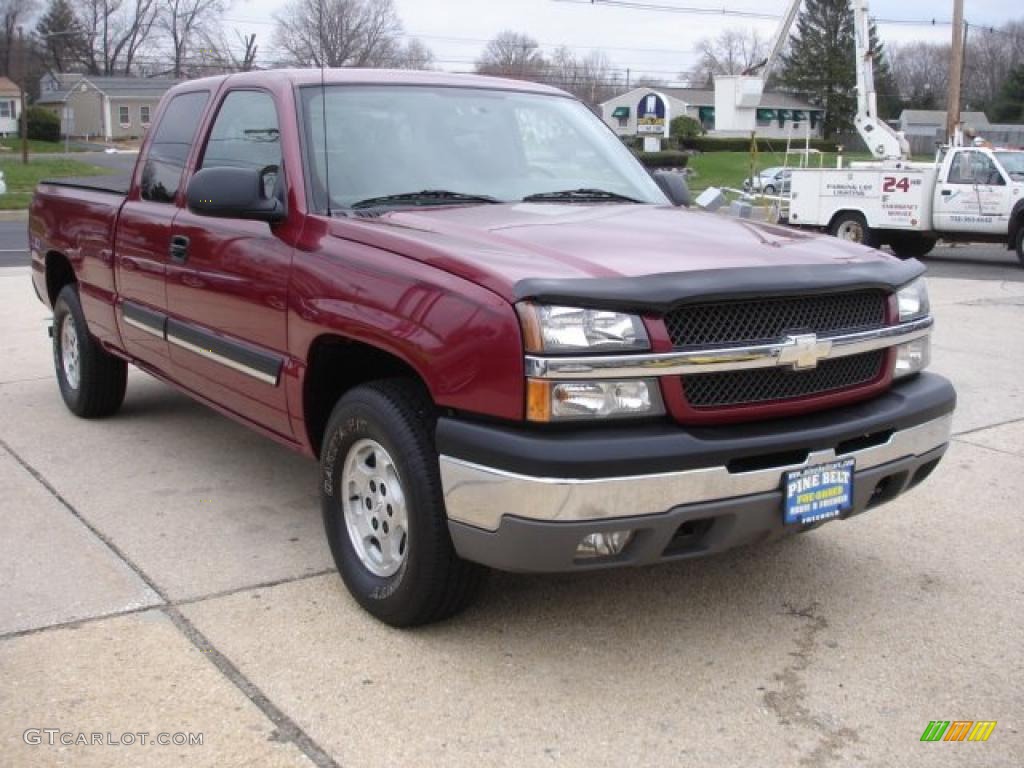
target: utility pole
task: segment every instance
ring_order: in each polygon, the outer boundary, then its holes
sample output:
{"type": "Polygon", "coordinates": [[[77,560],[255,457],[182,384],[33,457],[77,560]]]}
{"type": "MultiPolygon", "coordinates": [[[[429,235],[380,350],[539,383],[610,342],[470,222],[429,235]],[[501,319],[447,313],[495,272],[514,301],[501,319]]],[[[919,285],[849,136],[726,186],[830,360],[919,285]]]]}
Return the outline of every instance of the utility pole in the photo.
{"type": "Polygon", "coordinates": [[[954,0],[954,9],[951,46],[952,50],[949,75],[949,87],[947,101],[947,109],[946,132],[948,139],[952,144],[959,129],[961,84],[963,66],[964,42],[963,0],[954,0]]]}
{"type": "Polygon", "coordinates": [[[22,140],[21,144],[22,148],[22,163],[28,165],[27,109],[26,95],[27,85],[27,56],[23,32],[23,27],[19,26],[18,31],[19,54],[20,64],[20,95],[21,107],[20,124],[22,140]]]}

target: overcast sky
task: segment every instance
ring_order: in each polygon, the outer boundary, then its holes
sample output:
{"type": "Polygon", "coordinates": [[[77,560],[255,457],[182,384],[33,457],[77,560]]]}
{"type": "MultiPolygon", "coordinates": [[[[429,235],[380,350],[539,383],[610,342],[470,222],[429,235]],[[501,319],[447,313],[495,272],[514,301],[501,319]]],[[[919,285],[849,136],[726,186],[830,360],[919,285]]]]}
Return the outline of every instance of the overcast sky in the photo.
{"type": "MultiPolygon", "coordinates": [[[[703,37],[713,37],[726,28],[757,29],[766,37],[773,35],[776,21],[647,11],[560,0],[394,0],[408,34],[418,37],[433,50],[440,68],[456,71],[471,69],[486,40],[507,29],[530,34],[548,50],[563,43],[584,55],[594,47],[603,49],[617,68],[632,70],[633,78],[643,74],[672,80],[695,63],[694,45],[703,37]]],[[[236,0],[225,21],[227,28],[257,35],[262,61],[272,59],[273,14],[283,6],[283,0],[236,0]]],[[[950,21],[953,0],[872,0],[870,13],[879,19],[950,21]]],[[[1015,0],[965,0],[965,18],[973,25],[997,25],[1012,18],[1024,18],[1024,8],[1015,0]]],[[[663,5],[755,11],[759,13],[782,14],[788,0],[651,0],[663,5]]],[[[951,31],[948,24],[934,26],[878,23],[883,42],[922,40],[949,42],[951,31]]]]}

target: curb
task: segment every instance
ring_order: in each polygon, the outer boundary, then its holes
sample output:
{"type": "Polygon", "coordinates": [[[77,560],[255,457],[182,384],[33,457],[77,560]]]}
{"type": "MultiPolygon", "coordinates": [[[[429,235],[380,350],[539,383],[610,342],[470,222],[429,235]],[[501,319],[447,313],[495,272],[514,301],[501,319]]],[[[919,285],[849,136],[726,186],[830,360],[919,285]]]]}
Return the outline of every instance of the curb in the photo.
{"type": "Polygon", "coordinates": [[[28,220],[28,209],[3,210],[0,210],[0,221],[13,221],[28,220]]]}

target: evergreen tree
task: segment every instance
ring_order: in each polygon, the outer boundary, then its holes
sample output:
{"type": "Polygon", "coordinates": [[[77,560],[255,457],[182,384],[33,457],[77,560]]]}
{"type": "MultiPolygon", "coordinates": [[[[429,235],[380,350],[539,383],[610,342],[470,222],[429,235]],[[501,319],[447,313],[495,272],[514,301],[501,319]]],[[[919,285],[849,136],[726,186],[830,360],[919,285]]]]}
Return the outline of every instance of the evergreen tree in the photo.
{"type": "Polygon", "coordinates": [[[994,102],[992,110],[996,122],[1010,122],[1015,123],[1024,122],[1024,63],[1014,68],[1004,83],[999,95],[994,102]]]}
{"type": "MultiPolygon", "coordinates": [[[[806,0],[797,21],[797,28],[783,57],[779,80],[783,87],[799,94],[825,111],[823,131],[827,138],[852,127],[857,102],[854,24],[853,12],[848,0],[806,0]]],[[[880,118],[896,117],[900,108],[898,89],[882,45],[872,23],[869,43],[874,54],[875,80],[880,118]]]]}
{"type": "Polygon", "coordinates": [[[77,17],[69,0],[50,0],[45,13],[40,19],[36,27],[36,32],[40,40],[41,53],[48,69],[59,73],[71,71],[82,64],[89,46],[85,29],[77,17]]]}

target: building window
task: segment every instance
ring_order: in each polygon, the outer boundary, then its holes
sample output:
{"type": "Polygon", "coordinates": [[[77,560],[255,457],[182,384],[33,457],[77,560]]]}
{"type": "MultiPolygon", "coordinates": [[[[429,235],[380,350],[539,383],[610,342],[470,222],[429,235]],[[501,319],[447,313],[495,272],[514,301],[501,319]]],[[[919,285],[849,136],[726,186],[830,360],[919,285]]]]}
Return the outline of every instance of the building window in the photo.
{"type": "Polygon", "coordinates": [[[617,117],[619,127],[624,128],[628,126],[628,117],[617,117]]]}
{"type": "Polygon", "coordinates": [[[121,127],[130,127],[130,115],[128,106],[119,106],[119,123],[121,127]]]}
{"type": "Polygon", "coordinates": [[[6,118],[10,119],[16,117],[15,104],[15,100],[0,100],[0,119],[6,118]]]}
{"type": "Polygon", "coordinates": [[[150,119],[151,115],[150,111],[151,109],[149,105],[141,105],[140,108],[140,121],[143,126],[148,126],[150,123],[150,119]]]}

